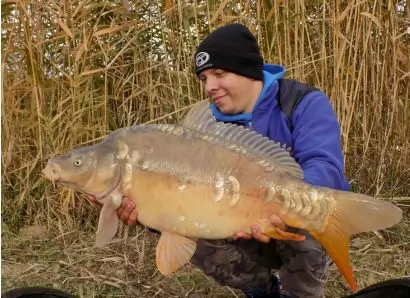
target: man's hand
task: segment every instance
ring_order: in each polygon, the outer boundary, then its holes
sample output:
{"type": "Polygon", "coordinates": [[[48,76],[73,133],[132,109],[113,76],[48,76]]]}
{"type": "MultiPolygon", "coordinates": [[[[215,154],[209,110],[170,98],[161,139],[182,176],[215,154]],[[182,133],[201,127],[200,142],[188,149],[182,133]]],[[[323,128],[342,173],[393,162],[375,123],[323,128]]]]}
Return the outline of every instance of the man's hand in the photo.
{"type": "Polygon", "coordinates": [[[97,199],[93,196],[88,196],[88,200],[91,202],[97,202],[97,199]]]}
{"type": "MultiPolygon", "coordinates": [[[[117,214],[120,220],[122,220],[125,224],[129,225],[133,225],[137,224],[137,217],[138,213],[136,209],[136,206],[133,201],[132,201],[127,197],[123,197],[123,198],[122,202],[120,206],[117,210],[117,214]]],[[[90,196],[89,195],[88,200],[92,202],[96,202],[97,201],[94,196],[90,196]]]]}
{"type": "MultiPolygon", "coordinates": [[[[251,226],[251,232],[253,233],[249,234],[244,232],[239,232],[235,235],[234,239],[239,239],[239,238],[248,240],[253,238],[259,241],[264,243],[268,243],[270,240],[270,238],[264,235],[260,232],[260,228],[258,226],[254,225],[255,226],[251,226]]],[[[284,223],[278,216],[274,215],[270,218],[272,225],[273,225],[279,229],[286,231],[287,227],[284,223]]]]}
{"type": "Polygon", "coordinates": [[[118,217],[125,223],[123,224],[133,225],[137,224],[137,218],[138,212],[137,212],[135,203],[128,198],[129,197],[124,197],[121,205],[117,210],[118,217]]]}

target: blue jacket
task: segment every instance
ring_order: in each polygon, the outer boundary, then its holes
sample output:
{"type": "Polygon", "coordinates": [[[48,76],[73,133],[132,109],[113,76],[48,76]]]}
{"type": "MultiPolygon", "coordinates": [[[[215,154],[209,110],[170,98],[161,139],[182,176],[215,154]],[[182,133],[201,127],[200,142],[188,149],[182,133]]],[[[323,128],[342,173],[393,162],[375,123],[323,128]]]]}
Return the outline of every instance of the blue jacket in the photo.
{"type": "Polygon", "coordinates": [[[281,146],[287,149],[301,166],[304,172],[304,180],[310,184],[344,190],[351,190],[344,174],[344,165],[340,135],[341,131],[338,121],[327,96],[322,91],[314,91],[307,94],[297,107],[293,115],[294,130],[292,135],[288,127],[288,119],[279,107],[276,98],[279,89],[277,80],[284,77],[285,70],[283,66],[271,64],[264,64],[264,86],[252,112],[233,115],[226,115],[220,112],[215,105],[211,104],[212,113],[218,121],[233,122],[247,126],[276,142],[280,142],[281,146]]]}

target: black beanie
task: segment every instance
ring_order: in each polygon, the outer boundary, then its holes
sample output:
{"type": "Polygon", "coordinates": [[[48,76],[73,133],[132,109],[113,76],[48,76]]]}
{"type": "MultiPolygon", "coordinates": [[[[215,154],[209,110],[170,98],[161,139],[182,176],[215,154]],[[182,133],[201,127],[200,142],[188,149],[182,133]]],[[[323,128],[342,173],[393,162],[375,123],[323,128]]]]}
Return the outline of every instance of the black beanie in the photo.
{"type": "Polygon", "coordinates": [[[201,71],[211,68],[217,68],[232,72],[240,75],[258,80],[263,80],[263,60],[261,56],[259,47],[255,37],[248,28],[241,24],[229,24],[221,27],[212,32],[202,41],[197,50],[195,56],[195,72],[197,77],[201,71]]]}

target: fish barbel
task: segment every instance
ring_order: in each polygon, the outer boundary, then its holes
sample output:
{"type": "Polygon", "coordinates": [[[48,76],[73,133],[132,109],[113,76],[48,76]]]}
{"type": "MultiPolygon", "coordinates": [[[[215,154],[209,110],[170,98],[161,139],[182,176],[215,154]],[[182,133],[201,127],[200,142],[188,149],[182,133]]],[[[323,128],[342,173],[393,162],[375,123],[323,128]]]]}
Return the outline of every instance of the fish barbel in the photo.
{"type": "Polygon", "coordinates": [[[392,203],[366,195],[311,185],[304,181],[302,168],[280,145],[253,131],[234,124],[217,122],[212,115],[207,102],[203,101],[194,105],[184,120],[177,124],[142,124],[119,129],[111,133],[102,141],[94,145],[76,148],[63,155],[51,158],[42,173],[52,181],[93,196],[103,205],[96,234],[96,246],[104,246],[115,236],[119,222],[116,210],[120,205],[123,196],[129,197],[136,205],[138,212],[138,221],[143,225],[161,232],[156,251],[157,267],[162,274],[169,275],[188,262],[196,249],[196,239],[228,239],[238,232],[250,232],[251,225],[258,225],[263,233],[273,239],[303,241],[306,236],[281,230],[271,224],[269,218],[276,214],[286,225],[307,231],[324,246],[353,291],[358,291],[350,262],[348,247],[351,235],[388,228],[399,222],[403,212],[392,203]]]}

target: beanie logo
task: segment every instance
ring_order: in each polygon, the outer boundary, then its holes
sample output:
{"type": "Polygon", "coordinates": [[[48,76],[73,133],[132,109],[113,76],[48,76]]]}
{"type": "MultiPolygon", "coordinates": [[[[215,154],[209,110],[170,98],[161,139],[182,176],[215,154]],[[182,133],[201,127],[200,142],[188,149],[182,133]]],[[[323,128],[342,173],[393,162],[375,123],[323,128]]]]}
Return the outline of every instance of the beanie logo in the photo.
{"type": "Polygon", "coordinates": [[[206,52],[199,52],[196,56],[196,65],[197,67],[201,67],[203,65],[210,59],[210,55],[206,52]]]}

